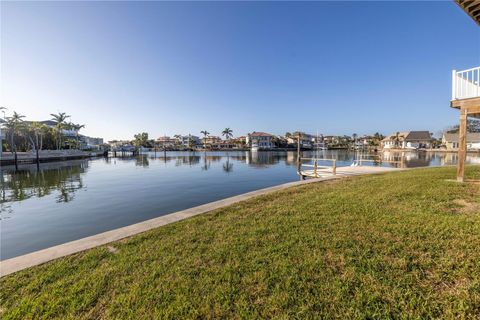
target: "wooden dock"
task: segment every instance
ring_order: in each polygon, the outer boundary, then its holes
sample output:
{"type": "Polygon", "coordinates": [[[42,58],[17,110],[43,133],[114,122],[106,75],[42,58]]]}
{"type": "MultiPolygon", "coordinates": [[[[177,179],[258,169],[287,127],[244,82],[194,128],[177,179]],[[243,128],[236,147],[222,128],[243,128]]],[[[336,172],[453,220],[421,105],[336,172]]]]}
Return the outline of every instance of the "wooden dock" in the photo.
{"type": "Polygon", "coordinates": [[[336,167],[336,171],[333,172],[332,168],[327,168],[323,167],[316,170],[302,170],[298,173],[304,178],[321,178],[333,176],[337,176],[341,177],[362,175],[369,174],[396,171],[403,170],[399,168],[390,167],[372,166],[347,166],[345,167],[336,167]]]}
{"type": "MultiPolygon", "coordinates": [[[[386,172],[398,170],[402,168],[390,167],[386,167],[379,165],[361,165],[365,163],[380,164],[382,163],[375,159],[356,159],[351,166],[337,167],[337,159],[311,158],[298,158],[298,164],[297,171],[302,181],[306,178],[322,178],[334,176],[343,177],[386,172]],[[320,165],[320,163],[329,163],[332,165],[320,165]],[[303,162],[307,160],[307,164],[303,162]]],[[[396,164],[400,161],[387,161],[396,164]]]]}

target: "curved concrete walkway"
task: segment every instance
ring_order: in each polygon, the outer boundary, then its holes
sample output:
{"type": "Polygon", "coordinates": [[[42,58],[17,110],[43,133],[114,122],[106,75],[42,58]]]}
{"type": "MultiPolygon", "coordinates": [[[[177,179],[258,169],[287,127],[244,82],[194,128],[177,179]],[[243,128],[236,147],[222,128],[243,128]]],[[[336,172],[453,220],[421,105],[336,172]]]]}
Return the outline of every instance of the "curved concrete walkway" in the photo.
{"type": "MultiPolygon", "coordinates": [[[[86,250],[128,237],[162,226],[198,215],[258,196],[300,185],[338,179],[345,177],[339,175],[287,183],[254,191],[224,199],[202,205],[155,218],[131,225],[62,244],[9,259],[0,261],[0,277],[68,255],[86,250]]],[[[386,170],[372,172],[368,170],[362,174],[368,174],[381,173],[400,169],[395,169],[385,168],[386,170]]]]}

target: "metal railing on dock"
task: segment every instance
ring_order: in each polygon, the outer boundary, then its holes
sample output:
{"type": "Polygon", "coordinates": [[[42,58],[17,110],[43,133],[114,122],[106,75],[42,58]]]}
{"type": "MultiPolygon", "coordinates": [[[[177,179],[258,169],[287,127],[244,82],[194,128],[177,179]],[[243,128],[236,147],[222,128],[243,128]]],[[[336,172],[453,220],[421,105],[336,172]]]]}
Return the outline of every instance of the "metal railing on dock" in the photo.
{"type": "Polygon", "coordinates": [[[367,158],[364,156],[362,156],[358,158],[353,161],[353,165],[357,165],[361,167],[364,162],[368,162],[381,165],[383,163],[400,164],[400,166],[403,166],[404,162],[404,157],[401,158],[401,160],[386,160],[382,159],[380,155],[374,155],[372,156],[368,156],[371,158],[367,158]]]}

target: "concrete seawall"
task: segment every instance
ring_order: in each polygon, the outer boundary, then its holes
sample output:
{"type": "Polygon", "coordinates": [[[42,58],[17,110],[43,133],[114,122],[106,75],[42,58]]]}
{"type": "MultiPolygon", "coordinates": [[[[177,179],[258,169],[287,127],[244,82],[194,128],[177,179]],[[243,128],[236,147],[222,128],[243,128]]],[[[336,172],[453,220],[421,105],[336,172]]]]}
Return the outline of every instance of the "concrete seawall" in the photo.
{"type": "MultiPolygon", "coordinates": [[[[88,152],[76,150],[43,150],[39,152],[39,161],[41,162],[60,161],[86,158],[102,156],[104,152],[88,152]]],[[[18,164],[27,164],[36,163],[36,152],[17,152],[17,158],[18,164]]],[[[0,161],[0,165],[13,165],[15,162],[14,154],[10,153],[3,152],[0,161]]]]}

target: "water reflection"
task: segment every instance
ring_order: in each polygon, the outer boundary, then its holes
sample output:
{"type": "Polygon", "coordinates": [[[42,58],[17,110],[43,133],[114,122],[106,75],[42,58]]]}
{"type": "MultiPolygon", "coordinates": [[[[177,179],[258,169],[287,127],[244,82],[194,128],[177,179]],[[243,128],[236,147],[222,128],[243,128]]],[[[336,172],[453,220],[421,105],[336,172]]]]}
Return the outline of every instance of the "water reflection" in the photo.
{"type": "Polygon", "coordinates": [[[233,163],[230,162],[230,158],[231,157],[227,156],[227,160],[223,163],[222,167],[223,167],[224,172],[229,173],[233,171],[233,163]]]}
{"type": "MultiPolygon", "coordinates": [[[[16,172],[13,167],[6,167],[0,168],[1,172],[0,176],[2,180],[1,197],[1,204],[16,201],[22,201],[32,197],[41,197],[55,193],[56,202],[69,202],[74,199],[76,191],[83,188],[82,175],[86,173],[89,167],[89,160],[78,160],[74,161],[41,164],[39,171],[34,165],[22,166],[16,172]]],[[[187,152],[147,153],[137,157],[111,158],[101,160],[108,165],[115,165],[121,163],[134,163],[137,167],[149,168],[151,162],[168,164],[173,163],[175,167],[183,167],[187,166],[193,168],[199,166],[202,171],[209,171],[214,163],[221,163],[222,169],[226,174],[234,172],[234,162],[241,163],[253,168],[264,169],[281,164],[290,167],[296,167],[297,156],[296,152],[247,152],[215,152],[191,153],[187,152]]],[[[456,153],[401,152],[395,152],[387,151],[382,153],[362,154],[340,150],[323,150],[318,152],[312,151],[302,151],[302,157],[311,157],[329,159],[336,159],[339,166],[348,166],[355,159],[377,160],[363,162],[362,165],[378,165],[400,167],[414,167],[429,166],[452,165],[456,164],[458,157],[456,153]]],[[[480,154],[467,154],[467,163],[480,163],[480,154]]]]}
{"type": "Polygon", "coordinates": [[[1,203],[26,200],[32,197],[43,197],[51,194],[56,191],[56,202],[68,202],[73,200],[75,192],[83,187],[82,178],[82,174],[88,170],[88,160],[79,160],[60,163],[54,163],[42,164],[40,171],[36,166],[24,166],[19,171],[8,167],[1,170],[2,183],[1,196],[1,203]]]}

